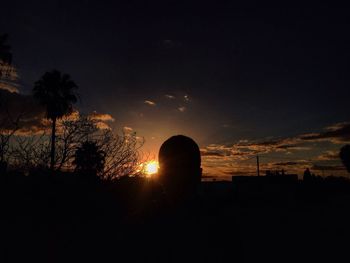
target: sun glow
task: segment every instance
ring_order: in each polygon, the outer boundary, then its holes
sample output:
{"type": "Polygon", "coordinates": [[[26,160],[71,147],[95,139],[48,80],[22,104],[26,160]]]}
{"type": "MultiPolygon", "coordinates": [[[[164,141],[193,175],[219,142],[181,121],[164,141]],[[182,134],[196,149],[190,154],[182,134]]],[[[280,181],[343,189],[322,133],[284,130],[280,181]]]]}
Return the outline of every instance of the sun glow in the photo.
{"type": "Polygon", "coordinates": [[[150,161],[145,164],[145,171],[146,175],[150,176],[156,174],[158,171],[158,162],[156,161],[150,161]]]}

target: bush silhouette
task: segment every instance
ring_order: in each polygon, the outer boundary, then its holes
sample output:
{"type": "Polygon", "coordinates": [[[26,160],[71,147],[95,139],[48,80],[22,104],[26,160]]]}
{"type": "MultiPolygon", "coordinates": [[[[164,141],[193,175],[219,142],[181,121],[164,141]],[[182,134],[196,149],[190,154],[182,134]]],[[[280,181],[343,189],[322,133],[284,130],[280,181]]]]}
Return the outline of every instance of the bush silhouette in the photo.
{"type": "Polygon", "coordinates": [[[103,171],[105,159],[105,155],[103,151],[99,149],[99,148],[95,142],[93,142],[85,141],[77,150],[75,155],[75,159],[73,163],[74,164],[76,165],[76,170],[79,174],[96,177],[101,171],[103,171]]]}

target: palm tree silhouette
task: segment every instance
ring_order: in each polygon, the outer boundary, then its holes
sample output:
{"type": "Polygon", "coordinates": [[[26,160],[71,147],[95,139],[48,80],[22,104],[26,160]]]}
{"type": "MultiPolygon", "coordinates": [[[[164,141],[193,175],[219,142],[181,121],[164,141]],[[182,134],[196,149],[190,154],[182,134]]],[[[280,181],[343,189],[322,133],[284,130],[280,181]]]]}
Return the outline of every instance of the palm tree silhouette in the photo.
{"type": "Polygon", "coordinates": [[[73,110],[73,106],[77,101],[77,94],[75,90],[78,88],[75,82],[73,82],[68,74],[63,74],[57,70],[53,70],[53,71],[45,73],[35,84],[33,90],[33,94],[34,98],[38,100],[40,104],[46,108],[46,117],[52,121],[51,143],[50,162],[50,169],[54,171],[55,157],[55,151],[56,129],[56,121],[66,115],[69,115],[73,110]]]}
{"type": "Polygon", "coordinates": [[[12,63],[12,59],[11,46],[7,44],[6,44],[8,37],[7,33],[2,35],[0,35],[0,78],[4,75],[6,75],[6,65],[10,65],[12,63]]]}
{"type": "Polygon", "coordinates": [[[11,64],[12,60],[12,53],[10,52],[11,48],[9,44],[8,46],[6,43],[8,38],[8,35],[6,34],[2,34],[4,35],[0,35],[0,59],[1,61],[6,63],[11,64]]]}

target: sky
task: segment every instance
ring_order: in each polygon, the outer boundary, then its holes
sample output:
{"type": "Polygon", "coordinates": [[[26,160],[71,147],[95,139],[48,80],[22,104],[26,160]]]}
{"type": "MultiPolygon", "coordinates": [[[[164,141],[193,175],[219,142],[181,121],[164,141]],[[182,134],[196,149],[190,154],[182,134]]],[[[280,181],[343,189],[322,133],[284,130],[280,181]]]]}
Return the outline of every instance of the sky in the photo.
{"type": "Polygon", "coordinates": [[[290,6],[285,3],[270,5],[257,2],[242,3],[233,1],[218,3],[214,1],[208,3],[189,1],[47,1],[15,1],[2,2],[0,21],[1,33],[9,33],[14,58],[13,62],[19,75],[18,86],[19,94],[30,94],[34,82],[47,71],[56,69],[69,74],[78,85],[81,99],[78,106],[81,112],[89,113],[95,111],[102,114],[110,114],[115,121],[110,123],[116,130],[131,129],[147,140],[142,150],[156,157],[161,143],[172,135],[183,134],[192,137],[201,147],[204,174],[209,177],[229,178],[233,175],[255,174],[255,156],[259,153],[262,170],[284,169],[288,172],[300,174],[308,166],[317,174],[346,174],[338,158],[339,147],[350,142],[349,75],[350,41],[348,8],[323,2],[316,5],[290,6]]]}

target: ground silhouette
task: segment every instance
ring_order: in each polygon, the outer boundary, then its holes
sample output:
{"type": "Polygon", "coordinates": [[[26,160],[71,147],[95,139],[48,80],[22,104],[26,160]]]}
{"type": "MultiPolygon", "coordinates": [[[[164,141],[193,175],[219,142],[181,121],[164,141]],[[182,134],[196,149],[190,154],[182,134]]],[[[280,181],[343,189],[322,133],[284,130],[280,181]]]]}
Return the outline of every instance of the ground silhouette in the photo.
{"type": "Polygon", "coordinates": [[[295,262],[299,261],[322,262],[340,262],[349,259],[347,251],[347,239],[350,233],[349,221],[350,181],[343,178],[331,177],[321,180],[299,181],[289,189],[294,195],[286,195],[278,191],[272,191],[274,185],[265,184],[265,191],[260,191],[262,176],[250,186],[259,192],[246,198],[246,192],[241,191],[238,199],[232,188],[233,182],[200,182],[201,169],[199,148],[193,140],[184,136],[173,136],[163,144],[159,153],[160,173],[158,178],[124,177],[114,181],[85,180],[81,174],[60,172],[52,173],[44,169],[32,170],[29,175],[9,171],[0,177],[0,203],[3,215],[0,219],[1,242],[5,245],[0,247],[1,262],[82,262],[86,261],[111,262],[188,262],[295,262]]]}

